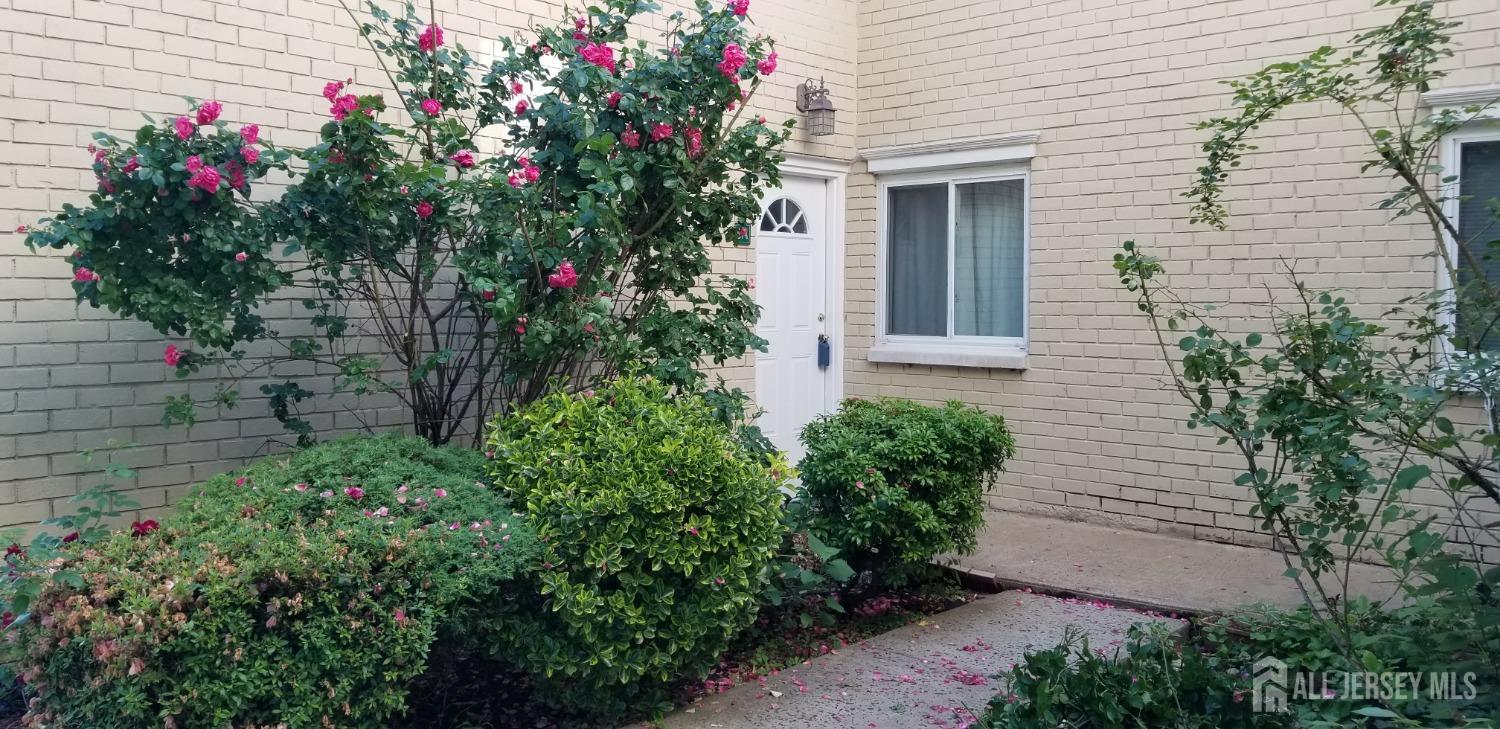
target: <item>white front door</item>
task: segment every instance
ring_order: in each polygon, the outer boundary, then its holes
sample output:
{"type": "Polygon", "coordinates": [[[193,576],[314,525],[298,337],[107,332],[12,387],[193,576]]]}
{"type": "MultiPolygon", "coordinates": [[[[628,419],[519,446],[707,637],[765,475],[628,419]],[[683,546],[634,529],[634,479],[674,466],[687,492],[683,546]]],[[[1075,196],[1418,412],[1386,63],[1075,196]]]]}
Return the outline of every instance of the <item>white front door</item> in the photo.
{"type": "Polygon", "coordinates": [[[762,309],[756,332],[768,342],[768,351],[756,355],[756,400],[764,412],[758,423],[767,437],[796,464],[805,452],[798,438],[803,427],[818,415],[831,410],[832,376],[837,363],[836,342],[829,341],[829,366],[819,368],[819,338],[832,335],[827,266],[827,182],[823,179],[784,176],[782,188],[766,190],[755,240],[757,255],[756,298],[762,309]]]}

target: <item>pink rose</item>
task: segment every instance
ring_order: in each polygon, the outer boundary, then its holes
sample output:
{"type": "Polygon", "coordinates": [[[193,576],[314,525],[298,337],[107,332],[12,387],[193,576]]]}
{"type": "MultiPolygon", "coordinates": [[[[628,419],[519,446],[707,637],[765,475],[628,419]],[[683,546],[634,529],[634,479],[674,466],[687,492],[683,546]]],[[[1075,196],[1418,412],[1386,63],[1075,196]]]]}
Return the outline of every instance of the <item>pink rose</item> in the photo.
{"type": "Polygon", "coordinates": [[[199,155],[191,155],[185,159],[185,168],[188,173],[197,173],[203,168],[203,164],[199,155]]]}
{"type": "Polygon", "coordinates": [[[349,486],[344,489],[344,493],[353,500],[357,501],[361,500],[365,493],[361,487],[355,486],[349,486]]]}
{"type": "Polygon", "coordinates": [[[324,87],[322,94],[328,101],[333,102],[338,96],[345,86],[345,82],[335,81],[329,81],[324,87]]]}
{"type": "Polygon", "coordinates": [[[471,168],[476,164],[472,153],[470,150],[462,150],[450,156],[450,160],[456,165],[461,168],[471,168]]]}
{"type": "Polygon", "coordinates": [[[524,177],[527,182],[536,182],[540,176],[540,169],[535,166],[529,166],[524,168],[523,173],[524,177]]]}
{"type": "Polygon", "coordinates": [[[639,133],[635,131],[631,125],[627,124],[627,126],[621,135],[620,140],[628,149],[637,149],[640,145],[640,137],[639,133]]]}
{"type": "Polygon", "coordinates": [[[122,168],[122,172],[126,174],[133,172],[139,168],[139,161],[137,156],[132,156],[122,168]]]}
{"type": "Polygon", "coordinates": [[[426,115],[431,116],[436,116],[442,112],[442,104],[437,100],[432,98],[428,98],[421,102],[421,108],[426,115]]]}
{"type": "Polygon", "coordinates": [[[552,288],[559,289],[570,289],[576,287],[578,280],[578,276],[571,262],[564,260],[559,264],[554,273],[548,277],[548,283],[552,288]]]}
{"type": "Polygon", "coordinates": [[[419,36],[419,45],[420,49],[426,52],[433,52],[444,43],[443,29],[435,25],[429,25],[419,36]]]}
{"type": "Polygon", "coordinates": [[[517,116],[524,115],[529,108],[529,101],[522,99],[515,104],[515,113],[517,116]]]}
{"type": "Polygon", "coordinates": [[[212,100],[207,100],[198,107],[196,114],[196,120],[198,125],[205,125],[212,124],[220,115],[222,111],[222,106],[219,102],[212,100]]]}
{"type": "Polygon", "coordinates": [[[674,135],[674,129],[672,125],[664,123],[657,123],[652,127],[651,134],[652,141],[659,142],[669,138],[674,135]]]}
{"type": "Polygon", "coordinates": [[[242,263],[246,261],[248,257],[247,253],[243,251],[235,253],[235,260],[242,263]]]}
{"type": "Polygon", "coordinates": [[[180,350],[174,345],[169,344],[165,349],[163,358],[166,364],[173,367],[177,366],[182,356],[180,350]]]}
{"type": "Polygon", "coordinates": [[[748,14],[749,0],[731,0],[729,7],[735,16],[743,17],[748,14]]]}
{"type": "Polygon", "coordinates": [[[430,202],[423,200],[417,204],[415,211],[419,218],[425,219],[431,216],[434,211],[434,207],[430,202]]]}
{"type": "Polygon", "coordinates": [[[616,108],[624,95],[620,92],[616,91],[609,94],[607,103],[610,108],[616,108]]]}
{"type": "Polygon", "coordinates": [[[744,66],[748,59],[744,51],[738,44],[730,43],[723,49],[721,62],[717,66],[721,73],[732,79],[736,77],[739,70],[744,66]]]}
{"type": "Polygon", "coordinates": [[[521,177],[513,173],[508,175],[507,182],[511,188],[520,188],[523,183],[521,177]]]}
{"type": "Polygon", "coordinates": [[[256,144],[259,139],[259,127],[255,124],[250,124],[241,128],[240,135],[245,144],[256,144]]]}
{"type": "Polygon", "coordinates": [[[180,140],[185,140],[192,136],[196,130],[196,126],[191,120],[184,116],[179,116],[174,122],[174,129],[176,134],[180,140]]]}
{"type": "Polygon", "coordinates": [[[580,17],[575,17],[574,26],[575,24],[575,29],[582,30],[587,26],[587,21],[584,17],[578,16],[580,17]]]}
{"type": "Polygon", "coordinates": [[[688,127],[684,132],[686,140],[686,149],[689,157],[696,157],[702,154],[702,131],[695,127],[688,127]]]}
{"type": "Polygon", "coordinates": [[[258,162],[260,153],[258,148],[250,146],[242,146],[240,149],[240,154],[246,164],[254,164],[258,162]]]}
{"type": "Polygon", "coordinates": [[[75,271],[74,280],[80,282],[94,282],[100,280],[100,275],[87,267],[79,266],[75,271]]]}
{"type": "Polygon", "coordinates": [[[524,86],[519,80],[512,80],[510,87],[511,93],[518,95],[524,93],[524,86]]]}
{"type": "Polygon", "coordinates": [[[757,63],[757,70],[763,75],[770,75],[776,70],[778,63],[778,57],[777,53],[773,51],[763,60],[757,63]]]}
{"type": "Polygon", "coordinates": [[[605,68],[612,74],[616,72],[616,63],[612,48],[606,45],[591,43],[580,48],[580,55],[591,64],[605,68]]]}
{"type": "Polygon", "coordinates": [[[217,193],[221,180],[220,172],[213,166],[203,166],[188,180],[188,186],[197,188],[209,194],[217,193]]]}
{"type": "Polygon", "coordinates": [[[336,121],[343,121],[349,114],[357,109],[359,104],[358,97],[352,94],[346,94],[334,100],[330,109],[330,114],[336,121]]]}

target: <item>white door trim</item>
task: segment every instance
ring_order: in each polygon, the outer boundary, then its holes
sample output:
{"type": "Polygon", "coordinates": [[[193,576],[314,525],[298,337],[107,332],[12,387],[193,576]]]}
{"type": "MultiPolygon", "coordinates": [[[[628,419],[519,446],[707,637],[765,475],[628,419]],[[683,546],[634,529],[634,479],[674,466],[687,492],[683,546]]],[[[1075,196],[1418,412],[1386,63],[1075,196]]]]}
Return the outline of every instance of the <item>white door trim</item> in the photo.
{"type": "Polygon", "coordinates": [[[846,182],[851,162],[787,153],[781,167],[782,175],[825,180],[825,275],[828,279],[825,289],[825,310],[830,313],[825,323],[831,347],[829,385],[826,389],[824,412],[835,412],[844,396],[845,370],[844,317],[845,248],[846,182]]]}

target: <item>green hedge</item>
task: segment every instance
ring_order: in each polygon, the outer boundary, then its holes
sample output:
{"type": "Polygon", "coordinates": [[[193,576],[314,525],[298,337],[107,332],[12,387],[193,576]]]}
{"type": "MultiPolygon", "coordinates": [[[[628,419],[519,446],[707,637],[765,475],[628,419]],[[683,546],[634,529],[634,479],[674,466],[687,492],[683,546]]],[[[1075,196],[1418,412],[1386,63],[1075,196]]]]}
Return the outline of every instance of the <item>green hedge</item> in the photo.
{"type": "Polygon", "coordinates": [[[100,542],[75,549],[59,566],[75,578],[49,583],[20,632],[28,650],[24,677],[38,695],[33,719],[47,726],[115,729],[156,727],[291,726],[380,727],[405,705],[406,683],[424,670],[428,651],[468,637],[514,580],[536,565],[540,549],[534,534],[500,493],[485,483],[482,455],[431,447],[421,440],[384,436],[339,440],[291,455],[267,458],[237,473],[216,477],[194,491],[157,530],[144,534],[118,533],[100,542]]]}
{"type": "Polygon", "coordinates": [[[770,562],[781,539],[780,507],[785,468],[747,453],[702,398],[676,395],[652,379],[623,379],[593,393],[552,395],[497,423],[490,440],[496,478],[524,508],[545,545],[537,593],[515,605],[503,627],[497,648],[542,678],[553,697],[574,708],[600,714],[661,707],[669,681],[703,676],[725,649],[732,635],[754,621],[770,562]]]}
{"type": "Polygon", "coordinates": [[[813,530],[846,553],[860,568],[884,570],[883,578],[898,579],[907,568],[925,564],[936,555],[972,552],[983,517],[983,491],[1015,449],[1003,418],[957,402],[934,408],[899,399],[868,400],[848,399],[836,413],[814,420],[801,433],[808,452],[799,466],[805,499],[812,513],[813,530]]]}

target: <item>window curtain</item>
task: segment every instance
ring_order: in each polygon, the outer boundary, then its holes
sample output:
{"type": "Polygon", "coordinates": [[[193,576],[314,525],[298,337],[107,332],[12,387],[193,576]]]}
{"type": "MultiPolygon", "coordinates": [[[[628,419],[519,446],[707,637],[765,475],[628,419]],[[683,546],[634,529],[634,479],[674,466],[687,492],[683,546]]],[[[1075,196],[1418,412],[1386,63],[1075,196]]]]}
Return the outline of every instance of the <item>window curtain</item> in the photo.
{"type": "MultiPolygon", "coordinates": [[[[1479,262],[1487,281],[1493,283],[1500,282],[1500,245],[1492,246],[1491,241],[1500,241],[1500,222],[1495,206],[1500,202],[1500,141],[1464,143],[1460,148],[1459,208],[1457,226],[1464,246],[1479,262]]],[[[1490,352],[1500,351],[1500,327],[1490,324],[1490,332],[1483,340],[1483,350],[1490,352]]],[[[1463,258],[1454,262],[1458,269],[1460,284],[1467,284],[1474,279],[1473,273],[1463,258]]],[[[1468,332],[1463,331],[1474,326],[1485,327],[1485,323],[1460,321],[1460,333],[1478,334],[1478,331],[1468,332]]]]}
{"type": "Polygon", "coordinates": [[[896,335],[947,336],[947,223],[948,215],[947,186],[941,184],[890,188],[888,202],[887,333],[896,335]]]}
{"type": "Polygon", "coordinates": [[[1026,295],[1024,273],[1024,182],[1020,180],[997,181],[957,185],[957,203],[954,254],[954,334],[960,336],[1019,337],[1024,335],[1023,316],[1026,295]]]}

